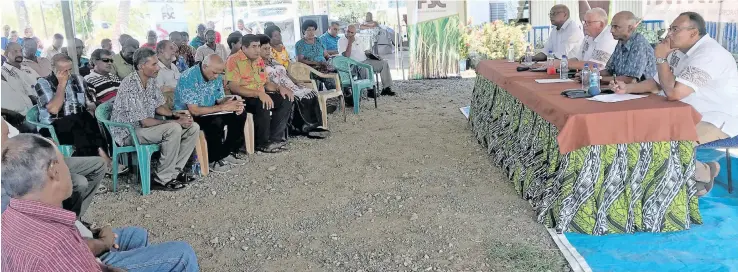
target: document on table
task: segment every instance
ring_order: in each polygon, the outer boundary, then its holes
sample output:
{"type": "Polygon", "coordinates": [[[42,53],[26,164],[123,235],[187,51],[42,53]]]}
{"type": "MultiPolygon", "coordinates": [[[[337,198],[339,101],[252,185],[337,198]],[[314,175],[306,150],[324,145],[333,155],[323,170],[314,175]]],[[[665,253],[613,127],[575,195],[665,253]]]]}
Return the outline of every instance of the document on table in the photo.
{"type": "Polygon", "coordinates": [[[554,83],[565,83],[574,82],[573,80],[569,79],[535,79],[536,82],[541,84],[554,83]]]}
{"type": "Polygon", "coordinates": [[[462,113],[466,118],[467,119],[469,119],[470,106],[468,106],[460,108],[460,110],[462,113]]]}
{"type": "Polygon", "coordinates": [[[648,95],[643,95],[623,94],[604,94],[600,95],[597,95],[593,97],[589,98],[586,99],[588,100],[608,103],[612,103],[630,100],[642,98],[647,96],[648,95]]]}
{"type": "Polygon", "coordinates": [[[221,112],[217,112],[208,114],[201,115],[204,116],[212,116],[217,115],[230,114],[234,112],[231,111],[219,111],[221,112]]]}

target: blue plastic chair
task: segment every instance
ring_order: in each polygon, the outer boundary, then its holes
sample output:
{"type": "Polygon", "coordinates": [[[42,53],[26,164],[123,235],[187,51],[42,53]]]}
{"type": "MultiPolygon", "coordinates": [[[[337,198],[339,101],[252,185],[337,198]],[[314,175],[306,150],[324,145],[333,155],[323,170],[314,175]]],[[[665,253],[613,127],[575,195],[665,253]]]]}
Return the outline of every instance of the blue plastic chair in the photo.
{"type": "Polygon", "coordinates": [[[44,124],[39,121],[39,110],[38,106],[34,106],[27,111],[25,120],[29,123],[37,127],[38,131],[44,128],[48,130],[53,140],[56,144],[64,157],[71,157],[74,151],[73,145],[61,145],[59,141],[54,128],[53,125],[48,124],[44,124]]]}
{"type": "MultiPolygon", "coordinates": [[[[338,72],[342,87],[351,87],[354,106],[354,114],[359,114],[361,90],[368,88],[374,88],[375,84],[374,71],[372,65],[365,64],[343,56],[337,56],[332,59],[332,64],[338,72]],[[356,67],[366,70],[367,79],[355,79],[355,75],[358,78],[358,75],[354,73],[353,68],[356,67]]],[[[379,94],[379,90],[375,90],[375,94],[374,98],[375,102],[375,109],[377,106],[376,98],[379,94]]]]}
{"type": "Polygon", "coordinates": [[[729,150],[732,148],[738,148],[738,136],[734,137],[710,142],[697,146],[698,149],[725,149],[726,154],[726,158],[728,181],[728,191],[731,195],[733,190],[732,177],[732,171],[731,158],[729,150]]]}
{"type": "Polygon", "coordinates": [[[133,140],[133,145],[123,146],[118,146],[117,142],[113,141],[112,145],[113,149],[112,159],[113,171],[113,191],[117,192],[118,166],[118,158],[120,154],[129,153],[136,153],[142,189],[142,194],[146,195],[150,194],[150,178],[151,156],[161,148],[158,144],[140,144],[133,126],[129,124],[114,122],[110,121],[110,115],[112,111],[113,102],[105,102],[97,107],[95,114],[97,120],[103,124],[108,132],[112,134],[111,127],[119,127],[127,129],[133,140]]]}

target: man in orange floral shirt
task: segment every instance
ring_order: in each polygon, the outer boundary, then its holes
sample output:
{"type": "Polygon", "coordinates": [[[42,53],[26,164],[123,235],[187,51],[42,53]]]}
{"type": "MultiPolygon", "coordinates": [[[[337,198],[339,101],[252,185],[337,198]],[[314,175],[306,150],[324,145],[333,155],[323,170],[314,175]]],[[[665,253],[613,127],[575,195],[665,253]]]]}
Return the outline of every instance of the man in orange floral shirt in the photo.
{"type": "Polygon", "coordinates": [[[256,150],[267,153],[276,153],[286,149],[286,131],[288,119],[291,113],[292,95],[285,93],[281,93],[277,85],[268,81],[265,71],[265,63],[260,57],[260,39],[257,35],[248,34],[242,37],[240,51],[230,56],[226,63],[226,79],[231,92],[244,98],[245,110],[254,115],[255,139],[256,150]]]}

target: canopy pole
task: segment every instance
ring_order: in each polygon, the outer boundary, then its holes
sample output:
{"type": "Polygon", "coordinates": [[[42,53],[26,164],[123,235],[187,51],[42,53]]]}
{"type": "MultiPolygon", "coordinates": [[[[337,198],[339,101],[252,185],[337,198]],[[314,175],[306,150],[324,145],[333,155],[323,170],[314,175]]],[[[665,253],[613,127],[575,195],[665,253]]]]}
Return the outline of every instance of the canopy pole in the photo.
{"type": "Polygon", "coordinates": [[[62,13],[65,31],[67,42],[67,48],[69,57],[71,58],[74,64],[72,68],[75,75],[79,75],[79,67],[78,54],[82,52],[76,52],[75,31],[74,23],[73,18],[73,12],[72,1],[68,0],[62,0],[61,3],[62,13]]]}

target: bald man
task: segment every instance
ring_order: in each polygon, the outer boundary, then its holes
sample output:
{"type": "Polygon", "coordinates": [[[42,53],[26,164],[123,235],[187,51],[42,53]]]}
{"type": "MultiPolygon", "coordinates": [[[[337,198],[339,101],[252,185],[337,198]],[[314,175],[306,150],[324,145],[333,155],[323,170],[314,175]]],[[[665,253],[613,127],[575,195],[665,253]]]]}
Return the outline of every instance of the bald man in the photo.
{"type": "Polygon", "coordinates": [[[551,23],[556,28],[551,31],[545,46],[541,52],[534,56],[534,61],[543,61],[547,59],[546,53],[547,55],[550,50],[556,58],[561,58],[564,54],[568,57],[577,56],[580,51],[580,49],[584,36],[581,24],[572,18],[568,7],[564,5],[560,4],[552,7],[550,11],[549,16],[551,23]]]}
{"type": "Polygon", "coordinates": [[[602,83],[607,84],[613,79],[611,75],[617,75],[617,81],[628,83],[647,80],[653,78],[656,74],[656,68],[654,51],[647,39],[642,35],[635,32],[638,22],[634,14],[628,11],[623,11],[618,13],[613,17],[610,28],[613,38],[617,40],[618,44],[605,69],[599,73],[603,76],[602,83]]]}
{"type": "Polygon", "coordinates": [[[584,26],[585,38],[582,44],[579,54],[569,57],[569,69],[581,70],[586,63],[590,67],[597,63],[601,70],[608,62],[618,42],[613,37],[611,33],[610,28],[607,23],[608,17],[604,9],[598,8],[593,8],[586,12],[583,22],[584,26]]]}
{"type": "Polygon", "coordinates": [[[228,172],[232,166],[244,165],[245,161],[239,151],[244,145],[243,131],[246,119],[243,101],[239,96],[225,96],[222,76],[225,71],[225,63],[219,55],[214,53],[206,56],[201,63],[186,70],[182,73],[176,88],[174,102],[176,110],[188,110],[205,135],[208,146],[208,158],[210,165],[210,171],[218,173],[228,172]],[[224,126],[228,126],[227,135],[224,131],[224,126]]]}

